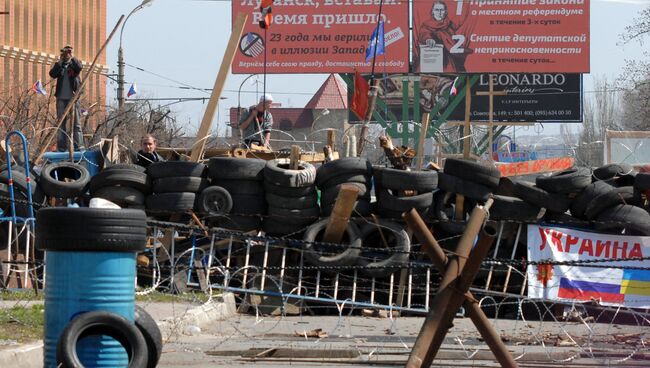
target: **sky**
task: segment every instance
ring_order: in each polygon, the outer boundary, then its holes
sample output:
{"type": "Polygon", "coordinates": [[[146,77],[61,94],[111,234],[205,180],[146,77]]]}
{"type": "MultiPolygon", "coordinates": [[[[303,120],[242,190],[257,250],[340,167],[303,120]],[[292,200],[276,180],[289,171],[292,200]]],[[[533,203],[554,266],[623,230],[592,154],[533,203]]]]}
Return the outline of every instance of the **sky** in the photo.
{"type": "MultiPolygon", "coordinates": [[[[123,28],[122,46],[124,50],[126,90],[133,81],[137,84],[138,94],[134,97],[155,98],[203,97],[207,100],[176,103],[172,100],[155,102],[161,105],[174,103],[168,107],[186,124],[187,134],[195,134],[205,110],[211,92],[191,89],[187,86],[200,89],[212,88],[224,54],[231,30],[231,2],[227,0],[154,0],[150,5],[133,14],[123,28]]],[[[584,75],[584,85],[585,95],[593,94],[592,78],[606,76],[610,81],[620,75],[627,59],[641,59],[643,50],[647,50],[648,42],[643,45],[637,43],[621,44],[620,35],[624,30],[642,10],[650,5],[650,0],[591,0],[590,40],[590,73],[584,75]]],[[[269,74],[266,79],[266,89],[282,107],[303,107],[329,75],[323,74],[278,75],[269,74]]],[[[237,75],[229,74],[213,126],[223,135],[228,119],[227,111],[229,107],[238,106],[238,98],[242,106],[251,106],[264,89],[262,74],[241,84],[248,75],[237,75]]],[[[107,35],[111,31],[122,14],[126,15],[140,4],[142,0],[108,0],[107,35]]],[[[117,73],[117,54],[120,30],[107,47],[107,63],[111,73],[117,73]]],[[[109,80],[107,95],[109,104],[116,103],[116,83],[109,80]]],[[[557,134],[559,126],[546,126],[543,134],[557,134]]]]}

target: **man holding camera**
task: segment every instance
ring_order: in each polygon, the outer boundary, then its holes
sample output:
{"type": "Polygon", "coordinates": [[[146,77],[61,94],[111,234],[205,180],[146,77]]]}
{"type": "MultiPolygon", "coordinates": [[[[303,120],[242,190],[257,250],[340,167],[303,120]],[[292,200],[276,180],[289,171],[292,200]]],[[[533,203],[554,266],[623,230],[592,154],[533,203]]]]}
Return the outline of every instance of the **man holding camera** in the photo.
{"type": "Polygon", "coordinates": [[[241,130],[244,143],[247,148],[250,148],[252,143],[265,147],[268,147],[270,140],[270,133],[273,123],[273,117],[269,110],[271,106],[273,99],[270,94],[264,94],[257,105],[252,106],[242,114],[239,124],[241,130]]]}
{"type": "MultiPolygon", "coordinates": [[[[57,99],[56,103],[57,119],[61,117],[75,94],[77,93],[81,84],[80,75],[82,68],[82,64],[77,58],[73,57],[73,48],[70,46],[65,46],[61,51],[60,58],[52,67],[49,72],[50,77],[57,79],[55,95],[57,99]]],[[[74,107],[62,125],[58,133],[57,142],[57,150],[62,152],[67,150],[69,138],[67,132],[69,117],[71,115],[73,119],[73,132],[74,146],[75,150],[83,149],[83,138],[81,130],[80,119],[79,102],[77,101],[74,107]]]]}

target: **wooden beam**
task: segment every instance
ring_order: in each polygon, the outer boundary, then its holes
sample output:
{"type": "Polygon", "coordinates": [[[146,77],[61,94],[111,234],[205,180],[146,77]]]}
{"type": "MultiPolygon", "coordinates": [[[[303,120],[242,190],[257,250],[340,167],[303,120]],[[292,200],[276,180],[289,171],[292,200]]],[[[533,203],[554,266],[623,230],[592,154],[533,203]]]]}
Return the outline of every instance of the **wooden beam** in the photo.
{"type": "Polygon", "coordinates": [[[369,98],[368,109],[366,115],[364,119],[362,128],[359,139],[357,143],[357,156],[360,157],[363,151],[365,144],[367,134],[368,130],[368,125],[372,117],[375,107],[377,99],[379,89],[379,85],[380,81],[377,79],[375,79],[370,87],[369,94],[369,98]]]}
{"type": "Polygon", "coordinates": [[[292,145],[291,148],[290,158],[289,167],[290,170],[298,170],[299,168],[300,156],[300,147],[296,145],[292,145]]]}
{"type": "Polygon", "coordinates": [[[327,224],[323,238],[323,242],[336,243],[340,243],[347,227],[353,209],[358,196],[359,187],[347,184],[342,184],[340,190],[327,224]]]}
{"type": "Polygon", "coordinates": [[[190,159],[193,162],[198,162],[202,157],[205,146],[220,97],[222,92],[233,60],[245,25],[248,18],[247,13],[238,13],[233,28],[215,83],[199,129],[197,135],[197,139],[192,148],[192,153],[190,159]]]}
{"type": "Polygon", "coordinates": [[[424,157],[424,148],[426,136],[428,131],[429,121],[429,112],[425,112],[422,116],[420,133],[418,145],[417,150],[418,150],[417,155],[417,161],[416,166],[417,170],[421,170],[423,165],[424,157]]]}

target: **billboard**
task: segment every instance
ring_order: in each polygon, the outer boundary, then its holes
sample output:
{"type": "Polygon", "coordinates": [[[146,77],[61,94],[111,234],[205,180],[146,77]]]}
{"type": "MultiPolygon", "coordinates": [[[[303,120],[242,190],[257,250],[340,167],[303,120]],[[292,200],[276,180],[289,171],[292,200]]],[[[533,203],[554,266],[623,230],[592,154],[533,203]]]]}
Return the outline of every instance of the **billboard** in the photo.
{"type": "MultiPolygon", "coordinates": [[[[371,72],[371,61],[366,62],[365,51],[369,43],[370,37],[377,24],[380,0],[278,0],[273,3],[272,23],[268,30],[261,29],[258,23],[261,19],[259,0],[235,0],[232,4],[232,13],[233,21],[239,12],[250,14],[231,68],[234,74],[263,73],[265,56],[267,73],[301,74],[306,73],[350,73],[356,68],[361,72],[367,73],[371,72]]],[[[384,0],[381,18],[384,22],[385,55],[377,56],[375,66],[377,71],[384,73],[407,73],[409,67],[408,58],[409,52],[408,1],[384,0]]]]}
{"type": "Polygon", "coordinates": [[[415,71],[426,73],[497,73],[501,72],[518,73],[589,73],[589,0],[513,0],[509,1],[487,0],[459,1],[455,0],[413,1],[413,47],[415,71]]]}
{"type": "MultiPolygon", "coordinates": [[[[477,82],[472,86],[471,121],[489,121],[489,96],[476,96],[479,91],[489,91],[489,81],[493,80],[493,91],[506,91],[506,96],[493,96],[493,121],[514,122],[535,122],[539,121],[574,122],[582,122],[582,78],[580,74],[505,74],[481,74],[477,82]]],[[[451,99],[450,90],[455,76],[445,75],[420,74],[420,90],[418,98],[422,111],[430,111],[439,101],[442,107],[439,112],[444,112],[451,99]]],[[[399,117],[401,112],[403,81],[404,76],[391,76],[384,81],[384,97],[399,117]]],[[[465,101],[463,98],[446,120],[465,120],[465,101]]],[[[413,103],[414,88],[412,80],[409,84],[409,102],[413,103]]]]}

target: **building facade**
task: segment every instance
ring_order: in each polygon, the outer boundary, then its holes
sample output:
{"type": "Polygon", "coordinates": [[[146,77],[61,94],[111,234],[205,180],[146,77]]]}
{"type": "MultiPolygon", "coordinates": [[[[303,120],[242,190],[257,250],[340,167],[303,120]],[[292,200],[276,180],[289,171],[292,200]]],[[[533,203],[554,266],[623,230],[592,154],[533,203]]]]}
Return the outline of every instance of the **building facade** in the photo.
{"type": "Polygon", "coordinates": [[[106,0],[0,0],[0,97],[17,95],[30,89],[37,80],[41,80],[48,94],[48,98],[52,98],[56,82],[51,80],[48,74],[50,68],[59,58],[61,48],[67,44],[74,47],[74,56],[81,60],[84,66],[81,77],[88,78],[82,98],[82,108],[93,105],[102,107],[106,105],[106,77],[98,73],[106,69],[106,57],[104,52],[99,58],[92,73],[88,70],[93,60],[106,38],[106,0]]]}

